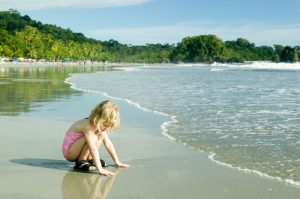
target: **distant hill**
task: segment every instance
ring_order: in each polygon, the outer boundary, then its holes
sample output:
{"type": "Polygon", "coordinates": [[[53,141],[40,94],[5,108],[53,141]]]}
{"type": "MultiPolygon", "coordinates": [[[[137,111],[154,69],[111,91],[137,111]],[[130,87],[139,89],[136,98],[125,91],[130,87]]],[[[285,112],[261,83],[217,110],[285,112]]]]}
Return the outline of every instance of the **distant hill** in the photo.
{"type": "Polygon", "coordinates": [[[86,38],[82,33],[74,33],[72,30],[68,29],[64,29],[55,25],[47,24],[43,24],[39,21],[33,20],[27,15],[21,16],[21,14],[16,10],[12,9],[8,11],[4,11],[0,12],[0,29],[4,29],[8,31],[10,34],[14,34],[15,32],[24,30],[26,26],[30,26],[35,28],[41,32],[45,34],[49,34],[53,36],[53,38],[60,40],[71,40],[75,42],[81,42],[79,43],[88,42],[95,42],[95,40],[86,38]]]}
{"type": "Polygon", "coordinates": [[[234,41],[224,41],[214,35],[202,35],[184,38],[177,45],[163,44],[132,45],[122,44],[115,40],[104,41],[88,38],[81,33],[76,33],[69,29],[64,29],[55,25],[45,24],[32,19],[27,15],[22,16],[17,10],[12,10],[0,12],[0,57],[20,57],[37,59],[56,60],[85,60],[100,61],[123,62],[158,63],[166,63],[171,62],[175,63],[182,62],[187,62],[191,63],[198,62],[231,62],[258,61],[262,60],[273,61],[295,62],[299,60],[300,50],[299,46],[294,47],[278,45],[274,45],[274,47],[266,46],[261,46],[257,47],[246,39],[242,38],[238,38],[234,41]]]}
{"type": "Polygon", "coordinates": [[[48,24],[44,24],[38,21],[32,19],[27,15],[22,16],[17,10],[10,9],[12,10],[0,12],[0,57],[18,57],[53,60],[89,60],[100,61],[123,62],[144,62],[148,63],[169,62],[169,56],[174,47],[170,45],[152,44],[141,46],[129,46],[125,44],[122,44],[115,40],[101,41],[85,37],[82,33],[75,33],[69,29],[64,29],[55,25],[48,24]]]}

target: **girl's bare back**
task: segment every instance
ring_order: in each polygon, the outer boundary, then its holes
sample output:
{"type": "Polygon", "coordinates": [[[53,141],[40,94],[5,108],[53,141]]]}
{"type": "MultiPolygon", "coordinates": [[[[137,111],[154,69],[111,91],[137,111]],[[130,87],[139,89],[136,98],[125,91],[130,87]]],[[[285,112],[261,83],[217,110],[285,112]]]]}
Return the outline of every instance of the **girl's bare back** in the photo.
{"type": "Polygon", "coordinates": [[[89,129],[93,128],[92,127],[90,124],[89,120],[87,119],[84,119],[76,121],[73,125],[72,124],[68,131],[69,132],[73,132],[82,133],[89,129]]]}

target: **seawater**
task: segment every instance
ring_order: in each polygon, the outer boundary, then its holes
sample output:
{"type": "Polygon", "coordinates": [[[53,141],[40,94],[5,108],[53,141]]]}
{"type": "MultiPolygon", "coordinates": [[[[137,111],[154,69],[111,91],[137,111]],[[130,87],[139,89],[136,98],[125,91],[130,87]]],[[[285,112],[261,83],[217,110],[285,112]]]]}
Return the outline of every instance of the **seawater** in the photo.
{"type": "Polygon", "coordinates": [[[300,68],[294,67],[287,70],[279,64],[273,64],[277,67],[260,67],[260,63],[249,67],[234,65],[229,65],[217,67],[203,66],[160,66],[121,68],[114,71],[102,72],[91,74],[78,74],[66,80],[75,88],[86,91],[95,92],[125,100],[141,109],[170,117],[170,121],[162,125],[163,133],[169,137],[194,149],[208,152],[211,159],[218,163],[282,181],[293,185],[300,186],[300,68]]]}

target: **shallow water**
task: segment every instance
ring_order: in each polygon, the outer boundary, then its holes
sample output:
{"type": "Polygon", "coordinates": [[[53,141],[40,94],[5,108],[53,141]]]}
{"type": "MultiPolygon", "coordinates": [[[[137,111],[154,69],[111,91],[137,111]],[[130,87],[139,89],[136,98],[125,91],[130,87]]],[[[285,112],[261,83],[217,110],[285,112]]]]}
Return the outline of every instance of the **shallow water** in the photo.
{"type": "Polygon", "coordinates": [[[30,112],[35,111],[46,103],[69,98],[74,95],[81,94],[77,90],[70,89],[70,85],[65,83],[65,79],[74,73],[89,73],[99,71],[111,70],[111,68],[104,67],[82,66],[51,67],[23,66],[16,66],[14,67],[0,67],[0,115],[10,116],[14,116],[30,112]]]}
{"type": "Polygon", "coordinates": [[[97,92],[124,99],[140,108],[166,114],[173,118],[173,122],[165,126],[169,136],[186,145],[195,149],[212,153],[211,157],[218,162],[262,175],[267,176],[296,185],[300,186],[300,70],[280,70],[276,65],[276,70],[271,69],[228,67],[217,68],[201,67],[158,66],[148,67],[142,67],[118,70],[111,72],[77,75],[67,80],[77,88],[92,92],[97,92]]]}

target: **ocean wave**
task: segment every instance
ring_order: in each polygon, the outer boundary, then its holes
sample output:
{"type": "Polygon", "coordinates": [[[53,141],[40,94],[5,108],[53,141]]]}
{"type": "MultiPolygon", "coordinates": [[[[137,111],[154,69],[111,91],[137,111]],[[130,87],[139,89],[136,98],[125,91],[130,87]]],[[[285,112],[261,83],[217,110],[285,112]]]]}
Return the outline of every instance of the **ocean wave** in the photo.
{"type": "Polygon", "coordinates": [[[175,66],[182,67],[205,67],[210,65],[207,63],[183,63],[181,64],[175,64],[175,66]]]}
{"type": "Polygon", "coordinates": [[[270,62],[254,61],[256,62],[252,62],[240,64],[234,64],[220,63],[216,63],[212,65],[211,66],[213,71],[218,71],[218,69],[227,68],[243,69],[247,69],[266,70],[296,70],[296,71],[300,70],[300,62],[290,63],[278,63],[270,62]]]}
{"type": "Polygon", "coordinates": [[[212,72],[221,71],[225,71],[227,69],[223,68],[220,68],[214,67],[209,70],[212,72]]]}
{"type": "Polygon", "coordinates": [[[130,72],[133,71],[139,71],[140,69],[140,67],[116,67],[113,69],[117,70],[130,72]]]}

